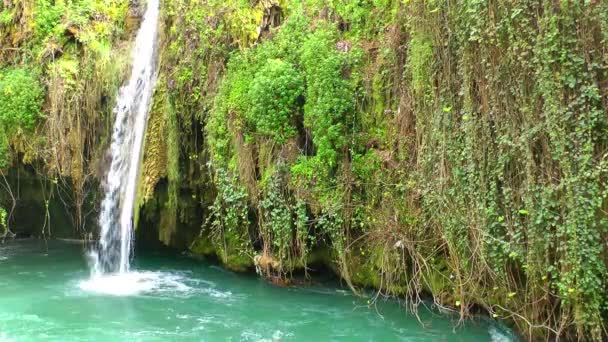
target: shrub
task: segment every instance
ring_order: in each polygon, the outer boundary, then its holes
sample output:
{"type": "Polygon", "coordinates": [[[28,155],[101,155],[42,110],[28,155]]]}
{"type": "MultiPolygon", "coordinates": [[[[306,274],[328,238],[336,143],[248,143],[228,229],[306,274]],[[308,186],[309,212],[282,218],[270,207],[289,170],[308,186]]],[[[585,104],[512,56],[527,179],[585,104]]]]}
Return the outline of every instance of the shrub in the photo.
{"type": "Polygon", "coordinates": [[[335,31],[328,29],[320,29],[310,36],[302,48],[302,63],[306,78],[306,100],[304,117],[305,125],[311,129],[318,158],[329,168],[333,168],[337,165],[338,151],[346,145],[346,135],[345,124],[348,116],[354,110],[353,101],[353,91],[349,80],[345,78],[343,74],[348,62],[348,54],[341,53],[335,48],[336,40],[335,31]]]}
{"type": "Polygon", "coordinates": [[[248,113],[247,118],[256,128],[259,133],[273,137],[278,143],[282,143],[288,138],[294,136],[296,132],[293,122],[293,117],[297,110],[297,103],[304,91],[304,86],[302,78],[300,74],[293,66],[278,59],[270,59],[266,64],[256,75],[248,94],[250,98],[252,106],[248,113]]]}
{"type": "Polygon", "coordinates": [[[15,129],[19,128],[28,129],[32,128],[37,118],[41,116],[40,111],[44,95],[43,88],[34,72],[25,68],[19,68],[0,71],[0,124],[4,126],[6,133],[10,134],[15,129]]]}

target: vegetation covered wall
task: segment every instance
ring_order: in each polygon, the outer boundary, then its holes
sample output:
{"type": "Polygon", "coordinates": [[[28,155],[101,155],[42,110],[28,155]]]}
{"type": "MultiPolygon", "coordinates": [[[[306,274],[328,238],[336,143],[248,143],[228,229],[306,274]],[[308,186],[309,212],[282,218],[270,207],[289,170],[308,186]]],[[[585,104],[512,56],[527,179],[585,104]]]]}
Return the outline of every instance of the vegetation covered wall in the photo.
{"type": "Polygon", "coordinates": [[[420,293],[432,294],[436,303],[466,316],[481,307],[495,317],[509,319],[530,339],[560,337],[602,339],[606,304],[606,163],[608,6],[605,1],[431,1],[339,1],[208,1],[166,1],[163,6],[164,37],[157,105],[164,109],[168,153],[163,160],[174,225],[195,201],[204,209],[201,232],[190,248],[201,253],[213,253],[236,270],[254,264],[268,279],[288,279],[293,271],[320,260],[331,264],[351,287],[372,286],[383,294],[407,296],[412,309],[420,303],[420,293]]]}
{"type": "Polygon", "coordinates": [[[85,222],[94,220],[104,160],[104,151],[112,125],[111,111],[116,93],[128,66],[131,32],[137,27],[140,8],[137,3],[123,0],[5,0],[0,3],[0,167],[2,171],[2,186],[3,228],[0,232],[0,237],[13,234],[38,235],[52,235],[60,230],[63,237],[83,235],[94,230],[85,222]],[[23,225],[23,220],[30,217],[15,217],[16,213],[29,211],[31,216],[44,218],[41,227],[23,225]],[[36,186],[39,192],[37,196],[21,196],[32,192],[22,187],[36,186]]]}

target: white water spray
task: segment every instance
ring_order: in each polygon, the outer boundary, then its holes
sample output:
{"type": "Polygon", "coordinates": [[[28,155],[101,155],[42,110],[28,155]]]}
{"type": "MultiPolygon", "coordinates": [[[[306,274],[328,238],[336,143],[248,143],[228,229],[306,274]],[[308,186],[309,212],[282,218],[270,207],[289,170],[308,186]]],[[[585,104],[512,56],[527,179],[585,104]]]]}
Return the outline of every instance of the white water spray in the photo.
{"type": "Polygon", "coordinates": [[[107,175],[105,193],[101,206],[99,221],[101,229],[99,248],[91,253],[94,265],[92,271],[94,276],[110,273],[125,273],[129,271],[130,257],[132,250],[134,204],[137,190],[137,182],[148,113],[156,77],[157,45],[159,9],[159,0],[148,0],[145,13],[137,35],[132,56],[132,72],[129,82],[120,89],[117,104],[114,110],[116,117],[112,133],[111,148],[111,165],[107,175]]]}

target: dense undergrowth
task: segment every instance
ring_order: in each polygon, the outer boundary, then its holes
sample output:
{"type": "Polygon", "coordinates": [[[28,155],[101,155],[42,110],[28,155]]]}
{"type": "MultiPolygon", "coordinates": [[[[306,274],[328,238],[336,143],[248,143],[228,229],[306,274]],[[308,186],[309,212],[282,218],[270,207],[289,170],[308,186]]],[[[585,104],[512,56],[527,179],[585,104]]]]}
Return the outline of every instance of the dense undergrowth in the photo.
{"type": "MultiPolygon", "coordinates": [[[[161,242],[203,254],[214,254],[232,269],[256,268],[267,279],[285,284],[294,273],[322,263],[336,270],[351,288],[374,287],[380,296],[403,296],[414,311],[428,294],[438,306],[458,312],[463,318],[481,310],[511,323],[529,340],[601,340],[606,338],[606,242],[608,63],[608,5],[605,1],[371,0],[224,0],[162,1],[162,36],[159,78],[149,123],[139,197],[141,231],[148,223],[157,225],[161,242]]],[[[125,68],[133,7],[129,1],[55,1],[7,1],[0,12],[0,117],[2,165],[11,165],[16,159],[39,167],[45,189],[62,186],[62,176],[70,176],[71,202],[81,201],[101,159],[111,123],[109,109],[125,68]]]]}

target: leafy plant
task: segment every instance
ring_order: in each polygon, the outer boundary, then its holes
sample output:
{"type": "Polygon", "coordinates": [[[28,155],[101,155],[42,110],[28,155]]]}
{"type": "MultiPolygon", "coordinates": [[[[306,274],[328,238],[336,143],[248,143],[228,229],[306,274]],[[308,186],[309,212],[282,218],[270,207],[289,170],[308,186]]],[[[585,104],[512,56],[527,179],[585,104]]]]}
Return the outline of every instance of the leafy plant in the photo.
{"type": "Polygon", "coordinates": [[[302,95],[304,90],[304,84],[302,78],[297,70],[287,63],[277,59],[272,59],[267,61],[266,65],[257,73],[251,84],[248,94],[250,99],[251,107],[247,112],[247,118],[259,133],[273,137],[279,143],[283,143],[288,138],[294,136],[296,132],[294,118],[298,110],[298,101],[302,95]]]}
{"type": "Polygon", "coordinates": [[[42,117],[41,110],[42,102],[44,98],[44,90],[37,77],[36,73],[32,70],[24,68],[8,69],[0,71],[0,122],[4,127],[7,133],[20,129],[31,129],[38,118],[42,117]]]}

